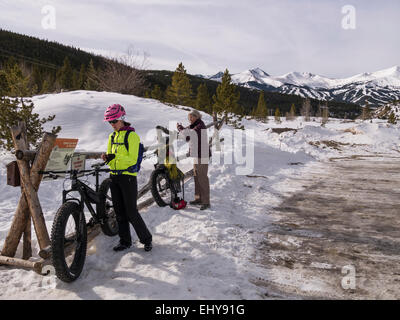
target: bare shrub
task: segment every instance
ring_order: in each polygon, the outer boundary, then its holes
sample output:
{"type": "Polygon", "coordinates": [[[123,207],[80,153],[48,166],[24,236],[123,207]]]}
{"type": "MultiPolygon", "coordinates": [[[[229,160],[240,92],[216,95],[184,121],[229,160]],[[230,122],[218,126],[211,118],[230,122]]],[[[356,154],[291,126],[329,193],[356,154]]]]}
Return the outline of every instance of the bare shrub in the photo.
{"type": "Polygon", "coordinates": [[[127,54],[122,54],[116,57],[104,61],[104,67],[97,71],[96,79],[99,85],[99,89],[105,91],[118,92],[124,94],[142,95],[148,87],[143,70],[144,70],[147,62],[147,54],[143,52],[143,56],[131,46],[127,50],[127,54]]]}

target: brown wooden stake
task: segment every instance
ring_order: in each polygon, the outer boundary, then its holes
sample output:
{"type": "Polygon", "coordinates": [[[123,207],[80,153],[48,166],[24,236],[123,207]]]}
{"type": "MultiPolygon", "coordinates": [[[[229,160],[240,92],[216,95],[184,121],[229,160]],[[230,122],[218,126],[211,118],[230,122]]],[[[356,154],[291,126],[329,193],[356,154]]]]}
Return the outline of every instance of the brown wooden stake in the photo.
{"type": "Polygon", "coordinates": [[[1,256],[0,254],[0,264],[11,265],[20,267],[33,269],[35,271],[39,273],[41,273],[42,267],[43,266],[42,261],[32,262],[34,261],[25,260],[16,258],[1,256]]]}
{"type": "Polygon", "coordinates": [[[31,256],[32,258],[32,252],[31,237],[32,239],[31,232],[31,218],[29,214],[27,220],[27,221],[25,229],[23,233],[23,258],[24,260],[28,260],[31,256]]]}
{"type": "Polygon", "coordinates": [[[18,160],[21,160],[32,161],[35,159],[37,152],[32,150],[16,150],[15,155],[18,160]]]}
{"type": "MultiPolygon", "coordinates": [[[[17,160],[21,178],[21,184],[23,187],[23,189],[34,224],[36,233],[40,248],[43,248],[49,246],[50,240],[47,230],[39,199],[36,191],[33,186],[32,182],[30,178],[30,174],[29,165],[27,161],[21,160],[17,160]]],[[[25,123],[21,123],[17,126],[14,126],[11,128],[15,149],[23,150],[27,149],[23,136],[26,134],[26,130],[25,123]]],[[[25,229],[25,224],[22,228],[25,229]]]]}
{"type": "MultiPolygon", "coordinates": [[[[32,239],[31,230],[31,219],[30,214],[28,209],[27,212],[28,217],[27,219],[26,226],[23,233],[23,258],[24,260],[28,260],[32,256],[32,252],[31,237],[32,239]]],[[[27,149],[28,151],[29,149],[29,145],[26,134],[23,135],[25,145],[27,149]]]]}
{"type": "MultiPolygon", "coordinates": [[[[22,188],[23,191],[17,207],[11,227],[8,234],[1,253],[5,256],[11,257],[15,256],[16,251],[23,232],[25,230],[29,216],[29,207],[27,199],[25,196],[24,188],[22,188]]],[[[38,190],[42,177],[43,176],[37,172],[44,170],[55,142],[56,135],[49,133],[45,133],[37,156],[32,166],[30,176],[31,186],[33,186],[34,192],[38,190]]],[[[39,243],[40,247],[45,246],[43,248],[47,247],[50,243],[49,238],[45,224],[43,215],[37,219],[34,219],[35,232],[36,230],[38,241],[42,242],[42,244],[39,243]],[[44,245],[46,242],[46,237],[48,240],[48,244],[44,245]],[[44,244],[42,233],[44,234],[44,244]],[[40,237],[37,230],[37,229],[39,229],[40,237]]],[[[17,139],[18,145],[15,149],[25,150],[25,146],[21,145],[20,139],[17,139]]],[[[15,133],[15,138],[22,131],[20,127],[15,133]]],[[[27,165],[26,161],[21,165],[26,167],[27,165]]]]}

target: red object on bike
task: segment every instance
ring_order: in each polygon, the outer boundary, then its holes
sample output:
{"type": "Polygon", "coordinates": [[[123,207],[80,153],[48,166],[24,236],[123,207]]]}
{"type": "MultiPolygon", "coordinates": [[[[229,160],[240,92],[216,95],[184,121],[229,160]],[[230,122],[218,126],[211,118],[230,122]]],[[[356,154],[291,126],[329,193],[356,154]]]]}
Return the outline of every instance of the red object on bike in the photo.
{"type": "Polygon", "coordinates": [[[187,203],[185,200],[181,199],[177,199],[171,202],[173,203],[171,205],[173,209],[177,210],[184,209],[186,207],[187,203]]]}

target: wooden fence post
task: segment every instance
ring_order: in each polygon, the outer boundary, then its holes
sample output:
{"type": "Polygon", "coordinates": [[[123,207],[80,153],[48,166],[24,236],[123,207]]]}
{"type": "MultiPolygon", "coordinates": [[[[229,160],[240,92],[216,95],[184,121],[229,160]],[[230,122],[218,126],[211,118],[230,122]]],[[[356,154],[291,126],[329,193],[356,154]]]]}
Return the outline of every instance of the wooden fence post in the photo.
{"type": "MultiPolygon", "coordinates": [[[[26,213],[27,219],[26,226],[23,232],[23,257],[21,257],[25,260],[28,260],[32,255],[31,234],[31,218],[29,212],[29,210],[27,210],[27,215],[26,213]]],[[[22,137],[24,137],[24,142],[26,146],[27,150],[29,150],[29,144],[27,139],[27,135],[26,134],[22,137]]]]}
{"type": "MultiPolygon", "coordinates": [[[[43,249],[50,245],[50,241],[45,222],[40,205],[37,193],[42,177],[38,172],[44,170],[55,142],[56,135],[49,133],[45,133],[42,140],[39,151],[36,155],[30,174],[27,175],[28,164],[26,160],[17,160],[21,174],[22,192],[12,224],[1,252],[3,256],[13,257],[17,249],[22,234],[26,228],[29,217],[29,210],[31,212],[40,248],[43,249]]],[[[19,124],[21,125],[11,128],[16,150],[26,150],[25,142],[20,139],[25,133],[25,124],[19,124]]],[[[46,256],[42,256],[44,259],[46,256]]]]}

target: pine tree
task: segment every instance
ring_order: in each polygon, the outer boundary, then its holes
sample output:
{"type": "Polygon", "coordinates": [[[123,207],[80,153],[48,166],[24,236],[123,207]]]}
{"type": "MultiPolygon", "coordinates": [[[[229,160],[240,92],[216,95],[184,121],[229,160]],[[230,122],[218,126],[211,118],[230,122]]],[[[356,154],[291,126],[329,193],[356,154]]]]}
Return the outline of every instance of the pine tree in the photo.
{"type": "Polygon", "coordinates": [[[43,79],[43,75],[39,67],[38,66],[34,66],[33,69],[31,76],[31,84],[32,88],[35,84],[37,87],[37,92],[40,92],[42,89],[43,79]]]}
{"type": "Polygon", "coordinates": [[[75,90],[79,90],[79,73],[75,70],[73,70],[72,84],[73,84],[71,88],[71,89],[75,90]]]}
{"type": "Polygon", "coordinates": [[[47,79],[46,78],[43,82],[43,83],[41,87],[42,88],[40,93],[44,94],[45,93],[49,93],[50,91],[50,85],[47,79]]]}
{"type": "Polygon", "coordinates": [[[275,122],[280,123],[281,121],[280,116],[281,118],[281,114],[279,108],[276,108],[275,113],[275,122]]]}
{"type": "Polygon", "coordinates": [[[296,116],[296,111],[294,103],[292,103],[291,108],[289,114],[289,116],[290,120],[294,120],[296,116]]]}
{"type": "Polygon", "coordinates": [[[86,68],[84,64],[81,64],[81,66],[78,79],[78,89],[84,89],[85,87],[85,83],[87,78],[86,75],[86,68]]]}
{"type": "Polygon", "coordinates": [[[261,120],[265,122],[268,121],[267,115],[268,117],[268,112],[264,96],[264,91],[260,91],[258,103],[257,107],[254,112],[254,115],[256,119],[261,121],[261,120]]]}
{"type": "Polygon", "coordinates": [[[6,72],[4,70],[0,70],[0,96],[2,96],[7,95],[7,94],[10,90],[8,83],[7,76],[6,72]]]}
{"type": "MultiPolygon", "coordinates": [[[[38,114],[33,112],[34,104],[29,100],[21,98],[10,98],[0,97],[0,107],[2,111],[0,114],[0,147],[4,148],[8,150],[12,150],[14,146],[11,134],[10,127],[18,124],[19,121],[23,121],[26,123],[28,144],[34,147],[37,147],[40,139],[42,138],[44,132],[43,127],[44,123],[54,120],[55,115],[40,119],[38,114]]],[[[60,126],[52,128],[52,133],[56,134],[61,130],[60,126]]]]}
{"type": "Polygon", "coordinates": [[[6,70],[5,69],[7,79],[8,89],[7,95],[11,97],[23,97],[30,96],[32,92],[29,88],[29,84],[30,80],[28,76],[26,77],[24,76],[20,67],[16,63],[12,66],[8,66],[6,70]]]}
{"type": "Polygon", "coordinates": [[[362,109],[362,120],[366,120],[371,118],[371,111],[368,101],[366,101],[366,103],[364,107],[362,109]]]}
{"type": "Polygon", "coordinates": [[[306,98],[303,102],[302,108],[300,112],[303,117],[304,117],[304,121],[310,121],[311,103],[309,98],[306,98]]]}
{"type": "Polygon", "coordinates": [[[198,86],[197,91],[197,95],[196,99],[195,106],[196,109],[204,111],[210,114],[212,113],[212,104],[211,100],[207,87],[205,83],[203,83],[198,86]]]}
{"type": "Polygon", "coordinates": [[[91,90],[95,91],[98,90],[99,86],[99,84],[97,80],[97,73],[95,68],[94,67],[93,61],[91,58],[87,71],[87,78],[84,87],[85,90],[91,90]]]}
{"type": "Polygon", "coordinates": [[[229,73],[228,69],[226,69],[223,76],[221,82],[216,89],[216,93],[213,97],[213,109],[220,118],[227,115],[226,123],[231,122],[235,122],[234,117],[230,116],[228,117],[229,113],[231,113],[235,110],[237,110],[240,108],[238,102],[240,97],[240,93],[237,90],[236,86],[231,83],[231,77],[229,73]]]}
{"type": "Polygon", "coordinates": [[[159,85],[155,85],[153,89],[154,90],[151,90],[149,98],[150,97],[154,99],[158,99],[157,100],[161,101],[163,100],[163,96],[164,96],[162,91],[159,85]]]}
{"type": "Polygon", "coordinates": [[[192,88],[188,77],[185,69],[182,63],[180,63],[173,74],[172,79],[171,85],[168,86],[166,92],[166,98],[168,102],[179,105],[193,105],[192,96],[192,88]]]}
{"type": "Polygon", "coordinates": [[[323,126],[328,122],[329,114],[329,110],[328,105],[326,102],[323,108],[322,106],[322,118],[321,122],[323,126]]]}
{"type": "MultiPolygon", "coordinates": [[[[44,132],[43,129],[43,124],[54,119],[55,115],[40,119],[38,114],[33,112],[34,106],[31,100],[21,97],[25,97],[31,94],[31,89],[29,89],[29,77],[23,76],[21,69],[16,62],[14,65],[10,64],[0,73],[0,82],[4,81],[5,82],[2,87],[6,84],[8,87],[6,92],[1,92],[0,99],[0,148],[4,148],[8,150],[12,150],[14,145],[12,139],[10,127],[18,124],[19,121],[23,121],[26,123],[27,131],[27,138],[29,144],[36,147],[44,132]],[[10,97],[5,97],[6,95],[10,97]]],[[[52,132],[55,134],[61,130],[61,127],[53,127],[52,132]]],[[[37,91],[37,87],[35,83],[36,88],[37,91]]]]}
{"type": "Polygon", "coordinates": [[[388,119],[388,123],[392,124],[396,124],[397,122],[396,116],[395,115],[393,111],[392,111],[389,116],[388,119]]]}
{"type": "Polygon", "coordinates": [[[58,81],[62,89],[69,89],[73,88],[74,85],[73,80],[73,71],[69,60],[66,56],[64,60],[63,67],[59,70],[58,77],[58,81]]]}

